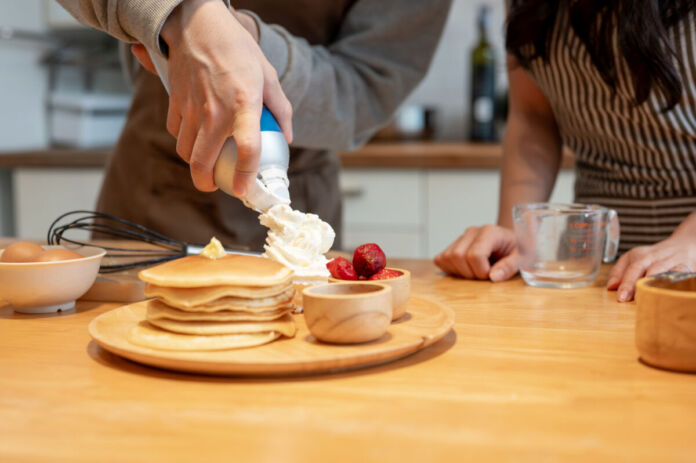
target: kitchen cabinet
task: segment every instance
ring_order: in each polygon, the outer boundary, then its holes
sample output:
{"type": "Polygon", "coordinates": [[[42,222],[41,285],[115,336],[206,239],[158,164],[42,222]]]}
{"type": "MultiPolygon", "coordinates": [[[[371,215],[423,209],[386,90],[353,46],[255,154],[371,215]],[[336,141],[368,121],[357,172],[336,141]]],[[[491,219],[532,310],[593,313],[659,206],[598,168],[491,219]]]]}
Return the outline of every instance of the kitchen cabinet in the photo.
{"type": "MultiPolygon", "coordinates": [[[[429,171],[425,196],[427,200],[426,215],[427,252],[420,257],[432,258],[455,240],[468,227],[494,223],[497,221],[499,193],[499,172],[495,170],[477,170],[447,171],[443,170],[429,171]]],[[[574,174],[572,170],[562,170],[559,174],[556,185],[551,197],[551,201],[568,203],[573,201],[574,174]]]]}
{"type": "MultiPolygon", "coordinates": [[[[499,193],[499,174],[497,169],[366,169],[344,169],[340,179],[344,198],[344,248],[351,250],[364,242],[378,242],[388,256],[411,258],[431,258],[444,249],[468,227],[496,222],[499,193]]],[[[574,176],[572,170],[562,170],[551,199],[558,202],[571,202],[573,198],[573,188],[574,176]]]]}
{"type": "Polygon", "coordinates": [[[103,169],[79,169],[32,168],[14,170],[13,188],[15,219],[15,231],[17,236],[27,239],[45,239],[49,226],[60,214],[74,210],[94,210],[103,177],[103,169]]]}
{"type": "Polygon", "coordinates": [[[426,216],[426,203],[424,195],[426,180],[424,170],[353,169],[344,169],[341,178],[341,186],[344,198],[343,220],[344,224],[344,249],[351,250],[366,242],[375,242],[380,244],[388,255],[397,255],[405,257],[420,257],[425,253],[426,247],[424,223],[426,216]]]}

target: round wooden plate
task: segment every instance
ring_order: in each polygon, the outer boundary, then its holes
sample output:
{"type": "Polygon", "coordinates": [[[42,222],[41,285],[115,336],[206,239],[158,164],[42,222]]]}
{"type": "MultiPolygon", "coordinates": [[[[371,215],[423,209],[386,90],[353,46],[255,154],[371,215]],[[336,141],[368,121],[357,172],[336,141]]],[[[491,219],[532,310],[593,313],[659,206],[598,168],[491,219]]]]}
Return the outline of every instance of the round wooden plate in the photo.
{"type": "Polygon", "coordinates": [[[145,319],[146,303],[140,302],[115,309],[97,317],[89,324],[89,333],[98,345],[115,354],[136,362],[165,369],[217,375],[279,375],[316,373],[364,367],[395,360],[425,348],[440,340],[451,330],[454,323],[454,314],[451,309],[431,300],[412,296],[409,302],[406,315],[392,323],[384,336],[373,342],[354,345],[336,345],[321,343],[311,336],[301,315],[295,315],[298,330],[294,338],[284,338],[262,346],[232,350],[197,352],[181,352],[150,349],[133,344],[128,341],[130,330],[139,322],[145,319]]]}

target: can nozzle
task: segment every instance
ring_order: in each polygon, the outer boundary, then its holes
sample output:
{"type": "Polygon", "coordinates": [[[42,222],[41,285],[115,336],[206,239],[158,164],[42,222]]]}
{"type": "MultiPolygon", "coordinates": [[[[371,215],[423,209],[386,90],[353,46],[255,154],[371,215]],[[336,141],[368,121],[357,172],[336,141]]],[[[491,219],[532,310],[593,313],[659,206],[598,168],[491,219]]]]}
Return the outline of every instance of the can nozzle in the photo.
{"type": "MultiPolygon", "coordinates": [[[[261,148],[259,168],[256,180],[250,187],[245,197],[241,198],[245,205],[259,212],[265,212],[273,206],[280,204],[290,205],[289,182],[287,175],[289,161],[289,147],[276,120],[268,109],[263,107],[260,123],[261,137],[261,148]]],[[[229,137],[225,142],[216,163],[214,170],[214,179],[216,184],[221,190],[230,195],[234,195],[233,184],[237,154],[236,144],[233,137],[229,137]]],[[[169,93],[169,88],[167,80],[167,59],[158,53],[148,50],[153,62],[164,85],[169,93]]]]}
{"type": "MultiPolygon", "coordinates": [[[[290,205],[289,182],[287,174],[289,155],[289,148],[282,133],[280,132],[261,130],[261,152],[259,169],[256,179],[250,186],[245,196],[241,199],[247,207],[263,213],[275,205],[282,204],[290,205]]],[[[237,152],[235,140],[231,136],[224,144],[214,169],[214,179],[217,186],[226,193],[233,195],[233,182],[237,157],[237,152]]]]}

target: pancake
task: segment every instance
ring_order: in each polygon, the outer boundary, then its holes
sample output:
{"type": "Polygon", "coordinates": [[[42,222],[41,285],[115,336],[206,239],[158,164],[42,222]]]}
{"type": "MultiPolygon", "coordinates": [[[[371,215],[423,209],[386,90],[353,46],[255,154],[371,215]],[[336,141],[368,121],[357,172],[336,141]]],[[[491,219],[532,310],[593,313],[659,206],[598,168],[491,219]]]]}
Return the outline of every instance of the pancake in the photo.
{"type": "Polygon", "coordinates": [[[253,299],[270,297],[279,295],[292,288],[292,284],[284,284],[267,287],[235,286],[215,286],[195,288],[175,288],[159,286],[151,284],[147,284],[145,288],[145,296],[149,298],[158,297],[167,300],[186,302],[192,306],[203,304],[210,302],[223,297],[233,297],[253,299]]]}
{"type": "Polygon", "coordinates": [[[134,344],[155,349],[178,351],[208,351],[233,349],[257,346],[271,342],[280,337],[280,333],[274,332],[269,332],[207,336],[194,336],[187,334],[177,334],[160,329],[146,322],[142,321],[131,330],[129,341],[134,344]]]}
{"type": "Polygon", "coordinates": [[[149,320],[165,318],[172,320],[187,321],[254,321],[269,321],[279,319],[284,315],[292,312],[293,306],[273,310],[264,312],[254,313],[239,311],[196,312],[183,311],[169,306],[157,300],[149,300],[147,306],[147,313],[146,318],[149,320]]]}
{"type": "Polygon", "coordinates": [[[195,288],[217,286],[271,287],[288,283],[292,280],[293,272],[283,265],[266,258],[244,255],[229,254],[224,257],[217,259],[211,259],[197,255],[189,256],[167,262],[139,272],[139,278],[145,282],[160,286],[180,288],[195,288]]]}
{"type": "Polygon", "coordinates": [[[293,300],[294,292],[294,287],[288,287],[285,292],[279,295],[262,298],[253,299],[232,297],[222,297],[206,303],[198,303],[177,297],[161,296],[158,299],[173,307],[194,311],[201,307],[211,309],[217,307],[232,307],[226,310],[235,310],[234,307],[255,308],[276,307],[286,305],[293,300]]]}
{"type": "Polygon", "coordinates": [[[229,335],[246,334],[263,333],[271,331],[290,337],[294,336],[296,331],[296,326],[293,317],[287,314],[279,319],[265,322],[232,322],[182,321],[166,319],[158,319],[148,320],[149,323],[161,329],[186,335],[229,335]]]}
{"type": "Polygon", "coordinates": [[[297,308],[297,313],[302,313],[303,298],[302,294],[304,290],[310,287],[328,283],[328,277],[321,276],[313,277],[301,276],[303,277],[295,277],[292,282],[293,287],[295,290],[295,295],[293,299],[293,303],[297,308]]]}
{"type": "Polygon", "coordinates": [[[253,306],[233,304],[227,304],[224,299],[212,303],[191,307],[184,305],[161,300],[160,301],[174,308],[189,312],[200,312],[209,313],[221,311],[233,311],[249,313],[263,313],[276,310],[293,308],[294,306],[292,300],[277,304],[257,307],[253,306]]]}

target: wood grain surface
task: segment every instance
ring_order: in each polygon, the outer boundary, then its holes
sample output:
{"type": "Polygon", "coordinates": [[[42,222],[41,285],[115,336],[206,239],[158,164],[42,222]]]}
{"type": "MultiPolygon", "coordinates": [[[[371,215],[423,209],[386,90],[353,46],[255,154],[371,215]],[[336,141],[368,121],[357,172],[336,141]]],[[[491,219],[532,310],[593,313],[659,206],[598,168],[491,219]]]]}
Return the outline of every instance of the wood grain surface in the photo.
{"type": "Polygon", "coordinates": [[[138,365],[104,351],[90,340],[86,325],[97,316],[118,304],[79,302],[76,312],[55,316],[26,316],[0,308],[0,462],[218,461],[261,462],[314,462],[569,461],[694,462],[696,454],[696,376],[653,369],[639,362],[634,342],[635,303],[615,303],[615,294],[604,291],[607,267],[594,287],[565,291],[526,287],[519,279],[504,283],[471,282],[444,277],[427,261],[395,261],[389,263],[413,271],[413,294],[432,297],[456,309],[455,331],[429,348],[393,363],[357,371],[317,376],[274,379],[209,377],[174,373],[138,365]]]}

